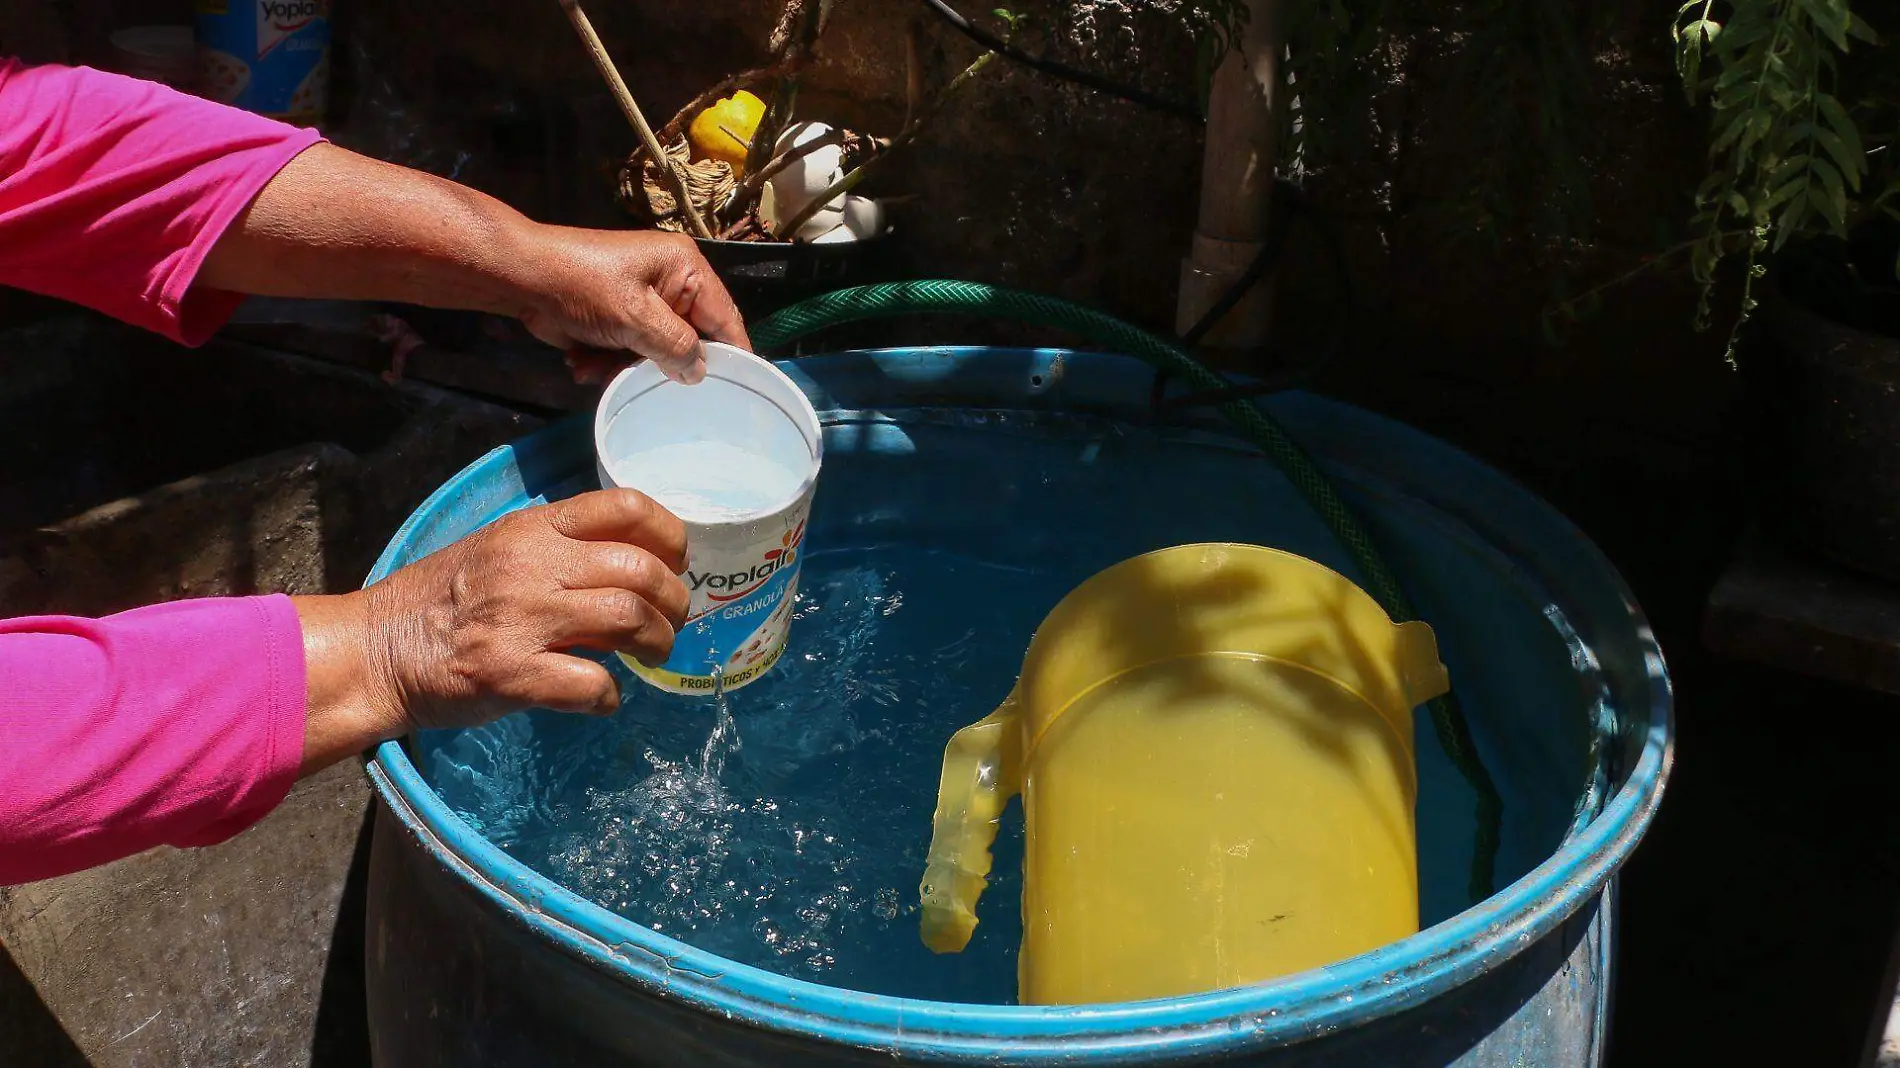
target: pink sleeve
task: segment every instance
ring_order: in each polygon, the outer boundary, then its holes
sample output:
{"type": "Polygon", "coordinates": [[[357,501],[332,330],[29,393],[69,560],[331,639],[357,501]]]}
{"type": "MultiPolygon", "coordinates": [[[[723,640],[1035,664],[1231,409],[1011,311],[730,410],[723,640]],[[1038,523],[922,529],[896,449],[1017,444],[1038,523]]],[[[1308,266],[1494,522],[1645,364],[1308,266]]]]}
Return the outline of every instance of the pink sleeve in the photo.
{"type": "Polygon", "coordinates": [[[158,84],[87,69],[55,66],[27,67],[0,57],[0,283],[68,300],[191,345],[201,344],[227,320],[241,298],[233,294],[193,288],[193,281],[211,247],[288,161],[322,138],[319,134],[180,93],[158,84]]]}
{"type": "Polygon", "coordinates": [[[282,801],[297,776],[302,755],[307,695],[301,629],[291,600],[278,596],[177,601],[99,619],[32,617],[0,621],[0,886],[45,878],[113,860],[161,844],[189,846],[216,844],[249,826],[282,801]]]}

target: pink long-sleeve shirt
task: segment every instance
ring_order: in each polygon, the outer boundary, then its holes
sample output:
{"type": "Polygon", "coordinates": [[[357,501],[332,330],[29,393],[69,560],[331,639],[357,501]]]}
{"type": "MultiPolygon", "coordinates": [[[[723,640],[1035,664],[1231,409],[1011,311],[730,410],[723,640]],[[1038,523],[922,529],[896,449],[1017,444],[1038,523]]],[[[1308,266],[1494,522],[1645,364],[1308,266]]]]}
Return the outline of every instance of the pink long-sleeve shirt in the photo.
{"type": "MultiPolygon", "coordinates": [[[[0,886],[79,870],[161,844],[196,846],[222,841],[258,820],[285,797],[300,766],[306,710],[305,664],[299,623],[288,597],[188,600],[99,619],[36,617],[0,620],[0,886]]],[[[72,301],[195,346],[226,321],[240,298],[192,284],[209,250],[279,170],[321,136],[144,82],[82,68],[30,67],[0,57],[0,283],[72,301]]]]}

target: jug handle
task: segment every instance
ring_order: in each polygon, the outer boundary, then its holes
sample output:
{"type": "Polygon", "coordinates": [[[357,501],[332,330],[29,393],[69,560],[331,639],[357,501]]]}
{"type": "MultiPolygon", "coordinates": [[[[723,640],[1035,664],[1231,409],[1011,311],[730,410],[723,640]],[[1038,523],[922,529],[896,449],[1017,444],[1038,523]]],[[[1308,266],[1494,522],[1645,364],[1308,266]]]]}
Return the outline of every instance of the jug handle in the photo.
{"type": "Polygon", "coordinates": [[[921,934],[926,945],[936,953],[960,952],[968,944],[976,925],[975,908],[992,866],[991,850],[1005,805],[1021,788],[1021,738],[1017,695],[1013,692],[993,714],[958,731],[946,745],[931,844],[921,887],[921,934]]]}
{"type": "Polygon", "coordinates": [[[1395,651],[1408,707],[1415,707],[1447,693],[1450,688],[1449,673],[1439,657],[1435,635],[1428,625],[1418,620],[1395,625],[1395,651]]]}

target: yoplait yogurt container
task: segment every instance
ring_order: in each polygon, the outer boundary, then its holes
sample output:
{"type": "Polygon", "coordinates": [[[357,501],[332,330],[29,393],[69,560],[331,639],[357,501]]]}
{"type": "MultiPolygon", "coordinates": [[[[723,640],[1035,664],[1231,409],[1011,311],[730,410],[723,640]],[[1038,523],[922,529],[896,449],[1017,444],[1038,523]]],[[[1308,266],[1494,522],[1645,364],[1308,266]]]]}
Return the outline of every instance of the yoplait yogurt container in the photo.
{"type": "Polygon", "coordinates": [[[199,67],[198,92],[212,99],[276,119],[314,121],[320,118],[327,102],[331,60],[331,0],[197,0],[195,26],[199,67]]]}
{"type": "Polygon", "coordinates": [[[609,384],[595,413],[595,447],[601,485],[639,489],[682,519],[687,531],[688,617],[665,664],[652,668],[622,657],[636,674],[659,689],[688,694],[737,689],[763,676],[781,657],[789,635],[809,509],[822,461],[822,437],[817,415],[801,389],[772,363],[730,345],[706,342],[706,379],[689,387],[672,381],[648,360],[625,369],[609,384]]]}

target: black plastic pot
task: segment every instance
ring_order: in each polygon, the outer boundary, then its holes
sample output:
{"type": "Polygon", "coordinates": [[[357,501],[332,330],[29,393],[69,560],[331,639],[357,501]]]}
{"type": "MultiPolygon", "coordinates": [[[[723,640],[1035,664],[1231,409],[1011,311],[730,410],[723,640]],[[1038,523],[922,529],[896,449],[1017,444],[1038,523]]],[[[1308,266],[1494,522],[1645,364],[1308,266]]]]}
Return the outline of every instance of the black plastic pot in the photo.
{"type": "Polygon", "coordinates": [[[1766,384],[1779,418],[1772,446],[1780,476],[1771,523],[1785,540],[1861,570],[1900,581],[1900,287],[1893,280],[1895,250],[1900,249],[1900,226],[1857,234],[1855,242],[1814,245],[1779,262],[1780,293],[1767,318],[1775,353],[1766,384]]]}
{"type": "MultiPolygon", "coordinates": [[[[888,235],[861,241],[830,244],[697,240],[700,250],[724,282],[747,321],[755,321],[802,300],[840,288],[892,280],[900,277],[895,244],[888,235]]],[[[833,347],[837,339],[829,333],[804,339],[799,348],[817,351],[833,347]]]]}

